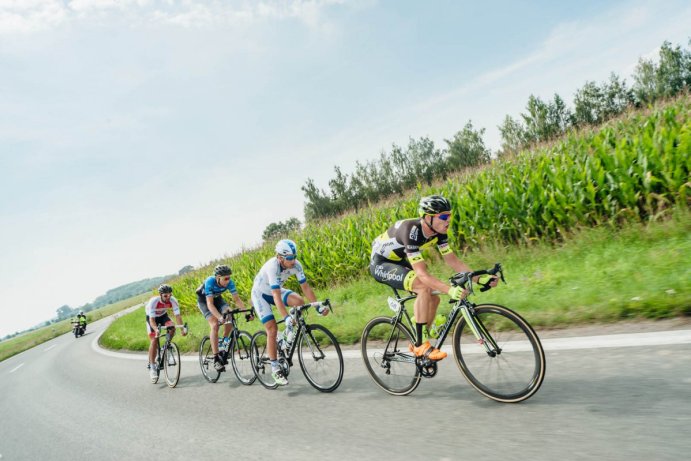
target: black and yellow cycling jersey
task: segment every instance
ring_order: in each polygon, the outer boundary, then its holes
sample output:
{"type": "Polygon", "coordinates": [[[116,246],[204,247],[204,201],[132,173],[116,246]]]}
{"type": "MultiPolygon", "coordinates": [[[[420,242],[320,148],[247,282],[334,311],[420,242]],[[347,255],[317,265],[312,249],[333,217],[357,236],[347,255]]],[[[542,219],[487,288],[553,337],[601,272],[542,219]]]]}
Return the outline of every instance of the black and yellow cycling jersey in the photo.
{"type": "Polygon", "coordinates": [[[421,251],[436,245],[442,255],[445,255],[452,252],[449,246],[447,234],[437,234],[427,237],[423,234],[421,218],[415,218],[398,221],[385,232],[376,238],[372,245],[372,259],[376,256],[383,258],[394,263],[413,264],[424,260],[421,251]]]}

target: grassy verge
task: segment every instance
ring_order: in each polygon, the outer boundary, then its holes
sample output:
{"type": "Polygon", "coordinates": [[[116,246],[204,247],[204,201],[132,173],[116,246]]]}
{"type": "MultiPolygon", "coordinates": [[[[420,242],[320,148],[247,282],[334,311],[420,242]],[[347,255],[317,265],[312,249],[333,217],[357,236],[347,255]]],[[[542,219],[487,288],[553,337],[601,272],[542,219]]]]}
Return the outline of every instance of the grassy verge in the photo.
{"type": "MultiPolygon", "coordinates": [[[[69,319],[68,319],[23,334],[7,340],[0,342],[0,362],[17,354],[56,337],[71,331],[72,327],[69,319]]],[[[101,308],[87,313],[87,322],[90,323],[123,310],[133,305],[139,304],[150,297],[149,293],[133,297],[101,308]]]]}
{"type": "MultiPolygon", "coordinates": [[[[537,328],[559,327],[596,322],[613,322],[624,319],[640,318],[657,319],[691,314],[691,212],[682,209],[664,222],[628,225],[617,230],[606,226],[584,229],[571,235],[561,244],[538,243],[527,246],[487,246],[462,257],[473,268],[490,267],[496,261],[503,262],[508,283],[486,293],[478,293],[475,297],[476,302],[495,302],[515,309],[537,328]]],[[[358,342],[363,327],[371,317],[389,314],[385,299],[391,291],[386,287],[371,280],[364,267],[361,280],[316,293],[320,298],[329,297],[335,306],[335,314],[325,318],[315,317],[313,321],[322,323],[332,330],[344,345],[358,342]]],[[[115,321],[101,338],[101,344],[112,349],[146,350],[148,346],[142,308],[115,321]]],[[[199,312],[183,317],[190,327],[190,333],[186,338],[178,337],[176,341],[183,352],[195,352],[202,337],[208,333],[208,325],[199,312]]],[[[431,270],[441,277],[448,277],[449,273],[442,264],[434,263],[431,270]]],[[[240,327],[252,333],[262,328],[258,321],[240,327]]],[[[443,301],[441,311],[449,311],[443,301]]]]}

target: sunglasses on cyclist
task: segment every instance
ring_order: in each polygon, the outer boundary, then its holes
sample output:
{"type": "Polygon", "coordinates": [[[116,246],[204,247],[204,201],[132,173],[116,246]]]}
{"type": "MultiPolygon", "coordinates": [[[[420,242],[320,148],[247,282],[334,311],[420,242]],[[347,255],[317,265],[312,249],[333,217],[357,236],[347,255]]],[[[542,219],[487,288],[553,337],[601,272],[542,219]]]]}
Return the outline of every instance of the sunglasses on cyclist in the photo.
{"type": "Polygon", "coordinates": [[[230,279],[230,277],[228,276],[224,277],[222,277],[221,280],[225,281],[229,281],[230,279]]]}
{"type": "Polygon", "coordinates": [[[436,215],[437,218],[443,221],[447,221],[450,219],[451,215],[450,213],[444,213],[436,215]]]}
{"type": "Polygon", "coordinates": [[[296,255],[284,255],[283,258],[288,261],[292,261],[296,259],[296,255]]]}

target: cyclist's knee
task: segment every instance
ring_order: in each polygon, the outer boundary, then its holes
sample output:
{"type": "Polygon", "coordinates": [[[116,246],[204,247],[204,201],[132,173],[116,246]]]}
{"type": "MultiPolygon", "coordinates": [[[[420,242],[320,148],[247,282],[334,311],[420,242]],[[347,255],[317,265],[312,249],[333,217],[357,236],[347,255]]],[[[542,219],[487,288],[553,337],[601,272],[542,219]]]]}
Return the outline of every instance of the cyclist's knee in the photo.
{"type": "Polygon", "coordinates": [[[421,284],[418,286],[414,286],[414,291],[418,296],[418,298],[433,299],[435,298],[438,299],[440,298],[436,295],[432,294],[433,290],[429,287],[425,285],[421,284]]]}
{"type": "Polygon", "coordinates": [[[291,293],[288,297],[287,300],[287,304],[292,307],[300,306],[304,304],[304,299],[300,296],[295,293],[291,293]]]}
{"type": "Polygon", "coordinates": [[[277,325],[275,321],[276,320],[274,320],[267,322],[264,326],[266,331],[268,335],[276,335],[277,329],[277,325]]]}

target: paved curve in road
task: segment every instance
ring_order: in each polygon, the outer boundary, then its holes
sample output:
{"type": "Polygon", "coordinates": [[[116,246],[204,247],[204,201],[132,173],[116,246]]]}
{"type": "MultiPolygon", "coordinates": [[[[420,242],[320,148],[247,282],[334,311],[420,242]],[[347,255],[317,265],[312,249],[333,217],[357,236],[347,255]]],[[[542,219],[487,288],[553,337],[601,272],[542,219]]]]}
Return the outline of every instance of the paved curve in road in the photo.
{"type": "Polygon", "coordinates": [[[544,340],[547,351],[547,375],[541,390],[528,401],[514,405],[494,403],[473,390],[464,380],[451,358],[442,362],[437,378],[425,380],[411,396],[391,397],[375,386],[366,372],[356,351],[347,355],[344,381],[334,394],[321,394],[311,387],[296,368],[290,377],[290,386],[273,391],[240,385],[230,371],[215,384],[205,382],[193,357],[183,361],[180,383],[176,389],[150,384],[143,354],[129,360],[118,354],[99,353],[93,342],[108,324],[108,319],[91,324],[87,335],[77,340],[68,333],[0,363],[0,460],[129,459],[285,459],[420,459],[641,460],[685,460],[691,448],[691,330],[582,338],[553,338],[544,340]]]}

